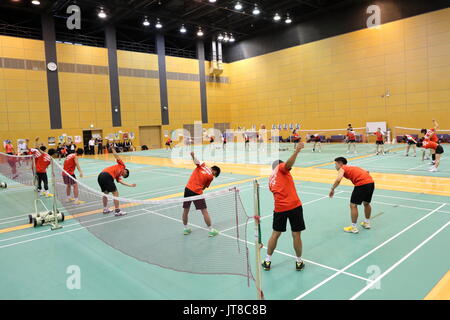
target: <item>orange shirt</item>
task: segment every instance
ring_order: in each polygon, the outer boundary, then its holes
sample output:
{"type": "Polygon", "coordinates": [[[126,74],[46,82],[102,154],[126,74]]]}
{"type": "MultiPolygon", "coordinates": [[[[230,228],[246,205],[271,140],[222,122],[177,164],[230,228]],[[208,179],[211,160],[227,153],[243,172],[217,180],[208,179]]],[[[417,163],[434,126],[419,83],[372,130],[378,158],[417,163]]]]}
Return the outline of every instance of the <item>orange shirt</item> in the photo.
{"type": "Polygon", "coordinates": [[[202,194],[204,189],[208,187],[214,178],[211,169],[206,166],[204,162],[200,165],[196,165],[197,167],[193,172],[190,178],[186,187],[187,188],[195,193],[200,194],[202,194]]]}
{"type": "Polygon", "coordinates": [[[46,153],[40,151],[40,150],[32,148],[31,150],[30,150],[35,159],[36,171],[36,172],[41,173],[46,173],[46,171],[51,162],[51,157],[46,153]]]}
{"type": "Polygon", "coordinates": [[[13,153],[13,146],[10,144],[6,144],[5,149],[7,154],[8,153],[13,153]]]}
{"type": "Polygon", "coordinates": [[[354,132],[349,131],[347,134],[348,139],[351,140],[355,140],[355,136],[354,132]]]}
{"type": "Polygon", "coordinates": [[[367,184],[374,183],[374,181],[368,172],[360,167],[343,165],[342,168],[344,169],[345,173],[344,172],[344,177],[348,179],[356,186],[361,186],[367,184]]]}
{"type": "Polygon", "coordinates": [[[430,140],[434,142],[438,142],[439,140],[437,136],[436,132],[434,128],[430,128],[432,129],[427,130],[427,132],[424,138],[427,140],[430,140]]]}
{"type": "Polygon", "coordinates": [[[434,149],[435,151],[438,146],[438,144],[436,142],[428,140],[425,140],[422,142],[423,148],[430,149],[434,149]]]}
{"type": "Polygon", "coordinates": [[[64,170],[70,174],[70,175],[74,175],[75,170],[76,166],[75,160],[76,156],[74,153],[67,156],[65,161],[64,164],[64,170]]]}
{"type": "Polygon", "coordinates": [[[377,141],[383,141],[383,135],[382,133],[377,131],[376,133],[375,131],[375,136],[376,134],[377,138],[376,137],[377,141]]]}
{"type": "Polygon", "coordinates": [[[123,175],[125,167],[125,165],[122,160],[117,159],[117,165],[114,165],[106,168],[101,172],[106,172],[110,174],[116,181],[119,181],[119,178],[123,175]]]}
{"type": "Polygon", "coordinates": [[[280,163],[275,169],[269,179],[269,190],[273,193],[275,204],[275,212],[283,212],[291,210],[302,205],[302,204],[297,194],[294,182],[292,177],[289,171],[285,167],[285,163],[280,163]]]}

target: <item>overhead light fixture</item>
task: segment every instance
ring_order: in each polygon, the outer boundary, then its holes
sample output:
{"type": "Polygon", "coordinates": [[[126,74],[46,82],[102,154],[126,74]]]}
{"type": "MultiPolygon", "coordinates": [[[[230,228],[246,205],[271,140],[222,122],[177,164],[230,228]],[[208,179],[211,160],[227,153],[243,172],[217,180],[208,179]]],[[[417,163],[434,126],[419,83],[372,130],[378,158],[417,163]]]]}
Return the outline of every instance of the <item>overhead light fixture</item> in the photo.
{"type": "Polygon", "coordinates": [[[292,19],[290,17],[288,13],[286,17],[285,23],[288,24],[292,23],[292,19]]]}
{"type": "Polygon", "coordinates": [[[227,33],[226,32],[223,40],[226,42],[228,42],[230,39],[227,33]]]}
{"type": "Polygon", "coordinates": [[[222,41],[224,38],[225,37],[221,34],[218,35],[218,40],[222,41]]]}
{"type": "Polygon", "coordinates": [[[255,6],[252,12],[254,16],[255,15],[259,15],[260,13],[260,11],[256,3],[255,6]]]}
{"type": "Polygon", "coordinates": [[[230,35],[229,42],[235,42],[235,39],[233,35],[231,33],[230,35]]]}
{"type": "Polygon", "coordinates": [[[273,21],[278,21],[282,18],[281,17],[278,13],[276,13],[273,19],[275,20],[273,21]]]}
{"type": "Polygon", "coordinates": [[[215,3],[217,1],[215,0],[209,0],[210,3],[215,3]]]}
{"type": "Polygon", "coordinates": [[[149,22],[147,17],[146,16],[143,22],[143,25],[147,27],[148,26],[150,26],[150,22],[149,22]]]}
{"type": "Polygon", "coordinates": [[[41,4],[39,0],[33,0],[30,2],[34,5],[40,5],[41,4]]]}
{"type": "Polygon", "coordinates": [[[108,16],[107,15],[102,7],[101,9],[100,7],[100,11],[98,13],[98,17],[100,17],[100,18],[104,19],[108,16]]]}
{"type": "Polygon", "coordinates": [[[156,24],[155,25],[155,26],[157,29],[161,29],[163,27],[158,17],[156,24]]]}
{"type": "Polygon", "coordinates": [[[200,26],[197,33],[197,36],[202,37],[204,34],[200,26]]]}
{"type": "Polygon", "coordinates": [[[187,30],[184,25],[185,24],[183,24],[180,29],[180,33],[184,33],[183,34],[187,32],[187,30]]]}
{"type": "Polygon", "coordinates": [[[242,10],[243,8],[242,4],[238,1],[235,5],[234,8],[237,10],[242,10]]]}

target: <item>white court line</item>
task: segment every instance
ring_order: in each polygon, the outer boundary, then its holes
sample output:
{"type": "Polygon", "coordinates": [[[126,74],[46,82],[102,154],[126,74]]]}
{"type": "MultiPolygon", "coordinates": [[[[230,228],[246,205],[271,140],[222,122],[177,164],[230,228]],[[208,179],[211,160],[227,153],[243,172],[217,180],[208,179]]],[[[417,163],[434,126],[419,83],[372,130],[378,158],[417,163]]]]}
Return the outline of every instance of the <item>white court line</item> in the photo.
{"type": "Polygon", "coordinates": [[[316,285],[302,294],[295,298],[295,300],[299,300],[303,298],[319,288],[339,275],[371,254],[387,244],[398,237],[405,232],[410,229],[417,224],[430,216],[447,204],[442,204],[442,205],[428,213],[428,214],[419,219],[413,223],[385,241],[359,258],[355,260],[343,268],[338,272],[327,278],[316,285]]]}
{"type": "Polygon", "coordinates": [[[370,283],[349,299],[350,300],[354,300],[361,296],[361,295],[369,289],[376,283],[378,282],[393,270],[399,265],[413,254],[419,249],[433,238],[443,230],[450,224],[450,221],[440,228],[429,237],[404,256],[384,272],[370,283]]]}

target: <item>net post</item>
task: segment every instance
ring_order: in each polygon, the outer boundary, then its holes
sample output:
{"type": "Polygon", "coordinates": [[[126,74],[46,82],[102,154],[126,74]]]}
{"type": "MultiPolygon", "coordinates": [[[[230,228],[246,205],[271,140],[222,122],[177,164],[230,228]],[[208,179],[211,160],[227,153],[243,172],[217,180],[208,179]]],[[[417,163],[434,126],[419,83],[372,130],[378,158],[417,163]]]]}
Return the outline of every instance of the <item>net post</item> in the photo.
{"type": "Polygon", "coordinates": [[[60,226],[58,220],[59,213],[57,209],[57,205],[56,200],[57,197],[56,192],[57,194],[56,185],[55,173],[54,166],[54,159],[52,159],[51,162],[51,173],[53,192],[53,198],[52,205],[53,205],[52,209],[54,221],[54,223],[51,229],[52,230],[58,229],[62,228],[61,224],[60,226]]]}
{"type": "Polygon", "coordinates": [[[261,239],[260,218],[260,210],[259,187],[259,183],[255,178],[254,183],[254,207],[255,241],[255,252],[256,266],[255,283],[257,291],[257,300],[263,300],[264,298],[262,289],[261,268],[261,251],[262,243],[261,239]]]}

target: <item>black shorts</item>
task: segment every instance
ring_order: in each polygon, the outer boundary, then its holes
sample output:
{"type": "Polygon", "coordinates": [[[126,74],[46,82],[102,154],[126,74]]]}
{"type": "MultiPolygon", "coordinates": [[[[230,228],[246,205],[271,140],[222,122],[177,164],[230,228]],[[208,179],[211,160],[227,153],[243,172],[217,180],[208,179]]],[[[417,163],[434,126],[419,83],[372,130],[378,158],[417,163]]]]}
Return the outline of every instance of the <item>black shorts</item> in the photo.
{"type": "Polygon", "coordinates": [[[291,232],[299,232],[305,230],[305,225],[303,217],[303,209],[301,205],[300,206],[288,211],[282,212],[274,212],[273,217],[273,230],[280,232],[285,232],[288,218],[291,228],[291,232]]]}
{"type": "Polygon", "coordinates": [[[102,192],[106,193],[109,192],[116,192],[117,190],[117,188],[115,184],[114,179],[108,172],[101,172],[98,177],[98,183],[100,187],[102,192]]]}
{"type": "Polygon", "coordinates": [[[384,145],[384,141],[376,141],[376,145],[384,145]]]}
{"type": "Polygon", "coordinates": [[[416,143],[414,141],[408,140],[407,143],[409,145],[415,145],[416,143]]]}
{"type": "Polygon", "coordinates": [[[348,140],[348,143],[356,143],[356,140],[348,140]]]}
{"type": "Polygon", "coordinates": [[[442,145],[438,145],[435,151],[436,154],[440,154],[444,153],[444,151],[442,145]]]}
{"type": "Polygon", "coordinates": [[[166,142],[165,146],[166,144],[166,146],[170,146],[170,143],[166,142]]]}
{"type": "MultiPolygon", "coordinates": [[[[207,208],[206,202],[205,199],[201,199],[197,200],[193,200],[196,210],[202,210],[207,208]]],[[[184,196],[185,198],[190,197],[197,196],[200,195],[187,188],[185,188],[184,196]]],[[[184,202],[183,203],[183,208],[185,209],[189,209],[191,205],[192,201],[186,201],[184,202]]]]}
{"type": "Polygon", "coordinates": [[[354,189],[352,193],[350,202],[353,204],[360,205],[364,202],[370,203],[371,202],[375,187],[374,183],[371,183],[360,186],[355,186],[354,189]]]}

